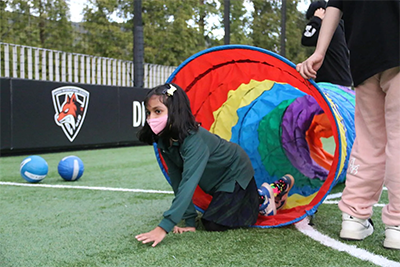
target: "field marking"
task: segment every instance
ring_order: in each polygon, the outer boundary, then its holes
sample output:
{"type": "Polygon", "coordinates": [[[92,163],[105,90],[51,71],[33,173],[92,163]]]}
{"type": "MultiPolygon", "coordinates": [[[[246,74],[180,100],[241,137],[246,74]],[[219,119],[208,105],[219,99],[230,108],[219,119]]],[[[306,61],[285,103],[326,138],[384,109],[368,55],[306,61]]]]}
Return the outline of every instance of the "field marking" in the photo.
{"type": "MultiPolygon", "coordinates": [[[[329,194],[326,198],[326,200],[332,199],[341,198],[342,194],[342,192],[338,192],[340,193],[329,194]]],[[[387,188],[385,187],[383,187],[382,190],[387,191],[387,188]]]]}
{"type": "Polygon", "coordinates": [[[339,193],[331,194],[329,194],[326,198],[326,200],[332,199],[341,198],[342,194],[340,191],[339,193]]]}
{"type": "MultiPolygon", "coordinates": [[[[22,183],[8,182],[4,182],[0,181],[0,185],[18,186],[31,187],[53,188],[68,189],[81,189],[88,190],[109,191],[130,192],[139,193],[143,193],[166,194],[173,194],[173,191],[154,190],[134,189],[121,188],[103,187],[80,186],[58,185],[43,184],[37,183],[39,184],[33,183],[22,183]]],[[[341,197],[342,193],[341,192],[333,194],[329,194],[323,202],[323,204],[338,204],[339,201],[335,200],[329,200],[332,199],[336,199],[341,197]]],[[[383,207],[387,204],[378,204],[373,205],[376,207],[383,207]]],[[[388,190],[385,186],[382,190],[388,190]]]]}
{"type": "MultiPolygon", "coordinates": [[[[338,192],[340,193],[329,194],[325,199],[323,202],[323,204],[338,204],[339,202],[339,200],[330,200],[333,199],[340,199],[342,195],[342,192],[338,192]]],[[[375,207],[382,207],[386,206],[386,204],[382,204],[378,203],[373,205],[375,207]]],[[[386,186],[385,188],[384,186],[382,190],[387,190],[386,186]]]]}
{"type": "Polygon", "coordinates": [[[70,189],[80,189],[89,190],[110,191],[129,192],[142,193],[146,193],[165,194],[173,194],[173,191],[154,190],[134,189],[119,188],[103,187],[78,186],[60,185],[39,184],[27,183],[4,182],[0,181],[0,185],[20,186],[31,187],[53,188],[70,189]]]}
{"type": "Polygon", "coordinates": [[[306,218],[301,221],[295,224],[295,227],[301,232],[309,237],[325,246],[332,248],[339,251],[345,252],[352,256],[360,259],[365,261],[369,261],[379,266],[386,267],[400,267],[400,263],[388,259],[380,255],[377,255],[363,249],[361,249],[353,245],[349,245],[336,240],[319,232],[309,225],[309,220],[310,219],[306,218]]]}
{"type": "MultiPolygon", "coordinates": [[[[337,204],[340,202],[338,201],[332,201],[326,200],[322,202],[324,203],[322,204],[337,204]]],[[[373,207],[382,207],[386,206],[386,204],[376,203],[378,204],[374,204],[373,207]]]]}
{"type": "MultiPolygon", "coordinates": [[[[121,188],[103,187],[80,186],[58,185],[27,183],[3,182],[1,182],[0,180],[0,185],[20,186],[31,187],[53,188],[70,189],[82,189],[87,190],[110,191],[129,192],[140,193],[144,193],[165,194],[173,194],[173,191],[154,190],[134,189],[121,188]]],[[[341,197],[342,193],[340,192],[333,194],[329,194],[323,202],[323,204],[338,204],[339,201],[333,200],[328,199],[336,199],[341,197]]],[[[383,207],[387,204],[378,204],[373,205],[376,207],[383,207]]],[[[383,190],[387,190],[384,186],[383,190]]]]}

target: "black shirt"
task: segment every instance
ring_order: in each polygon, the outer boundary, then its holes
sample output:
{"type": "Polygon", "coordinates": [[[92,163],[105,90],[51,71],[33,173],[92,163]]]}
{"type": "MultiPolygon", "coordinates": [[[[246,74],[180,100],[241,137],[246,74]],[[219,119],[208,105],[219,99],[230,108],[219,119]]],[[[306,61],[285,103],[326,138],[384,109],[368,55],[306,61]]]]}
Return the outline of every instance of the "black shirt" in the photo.
{"type": "MultiPolygon", "coordinates": [[[[336,29],[326,53],[323,63],[317,73],[316,82],[329,82],[335,84],[346,86],[352,86],[352,80],[350,72],[349,59],[349,51],[345,40],[343,20],[342,20],[336,29]]],[[[318,16],[313,16],[305,27],[301,41],[302,45],[307,46],[316,46],[322,21],[318,16]]]]}
{"type": "Polygon", "coordinates": [[[345,34],[350,53],[350,63],[354,86],[357,86],[372,76],[386,70],[400,65],[400,61],[399,56],[400,52],[400,0],[382,1],[357,1],[335,0],[330,0],[327,7],[335,7],[339,9],[343,12],[343,18],[345,26],[345,34]]]}

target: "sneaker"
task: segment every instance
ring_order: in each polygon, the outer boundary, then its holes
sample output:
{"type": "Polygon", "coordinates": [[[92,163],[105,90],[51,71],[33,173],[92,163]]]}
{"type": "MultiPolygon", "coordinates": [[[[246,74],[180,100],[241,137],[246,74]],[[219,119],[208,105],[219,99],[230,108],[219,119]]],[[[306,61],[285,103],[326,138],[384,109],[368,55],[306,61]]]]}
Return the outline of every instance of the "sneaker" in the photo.
{"type": "Polygon", "coordinates": [[[362,219],[356,218],[346,213],[342,213],[342,227],[340,233],[340,238],[344,239],[345,240],[355,240],[359,241],[362,240],[372,234],[374,230],[373,224],[371,219],[362,219]]]}
{"type": "Polygon", "coordinates": [[[264,216],[268,216],[275,215],[276,213],[275,199],[272,187],[267,183],[263,183],[259,189],[258,190],[259,195],[263,202],[260,204],[259,209],[259,213],[264,216]]]}
{"type": "Polygon", "coordinates": [[[280,189],[280,192],[275,198],[276,209],[278,210],[284,207],[285,204],[288,197],[289,192],[293,186],[295,181],[292,175],[288,174],[286,174],[277,181],[274,182],[274,185],[280,189]]]}
{"type": "Polygon", "coordinates": [[[385,229],[385,235],[386,237],[383,244],[384,247],[390,249],[399,249],[400,251],[400,226],[386,226],[385,229]]]}

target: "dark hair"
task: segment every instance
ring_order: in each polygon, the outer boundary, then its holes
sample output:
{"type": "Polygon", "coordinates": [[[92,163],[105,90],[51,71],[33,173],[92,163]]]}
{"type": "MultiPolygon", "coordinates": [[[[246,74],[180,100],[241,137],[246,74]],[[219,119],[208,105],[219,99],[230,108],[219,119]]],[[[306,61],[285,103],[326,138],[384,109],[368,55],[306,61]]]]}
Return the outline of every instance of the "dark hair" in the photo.
{"type": "Polygon", "coordinates": [[[308,11],[307,9],[306,13],[306,18],[307,20],[311,19],[314,15],[315,11],[320,8],[326,9],[326,1],[322,0],[317,1],[313,2],[309,5],[308,11]]]}
{"type": "Polygon", "coordinates": [[[160,102],[164,104],[168,109],[168,115],[167,126],[157,135],[155,135],[146,121],[142,129],[137,134],[139,140],[150,145],[155,142],[160,138],[169,144],[170,138],[177,140],[181,143],[183,143],[184,139],[188,136],[190,131],[197,131],[199,127],[199,123],[196,120],[191,110],[189,98],[182,88],[175,84],[171,83],[158,86],[151,89],[148,93],[144,101],[144,104],[146,108],[150,98],[155,95],[159,96],[160,102]],[[172,93],[169,93],[171,88],[175,87],[177,90],[172,93]]]}

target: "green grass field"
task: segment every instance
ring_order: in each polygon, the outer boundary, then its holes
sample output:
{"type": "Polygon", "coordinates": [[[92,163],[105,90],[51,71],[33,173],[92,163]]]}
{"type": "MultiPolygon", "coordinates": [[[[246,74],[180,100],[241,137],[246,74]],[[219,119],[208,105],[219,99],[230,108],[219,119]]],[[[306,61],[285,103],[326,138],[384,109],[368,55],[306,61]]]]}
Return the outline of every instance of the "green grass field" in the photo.
{"type": "MultiPolygon", "coordinates": [[[[0,157],[0,267],[19,266],[145,266],[340,266],[400,266],[400,251],[383,249],[382,244],[384,237],[384,226],[380,220],[381,206],[374,207],[374,216],[375,230],[374,234],[361,242],[351,242],[341,241],[338,236],[341,222],[341,214],[336,204],[322,204],[313,219],[313,230],[325,238],[323,242],[312,238],[295,225],[285,227],[264,229],[254,228],[234,230],[220,233],[204,231],[200,224],[196,233],[168,234],[161,244],[154,248],[140,243],[134,238],[137,234],[151,230],[158,224],[162,217],[162,213],[169,208],[173,195],[167,192],[156,193],[124,191],[120,189],[135,189],[172,191],[160,170],[151,146],[129,147],[40,154],[49,164],[49,174],[39,185],[70,186],[76,188],[36,187],[23,186],[18,184],[29,185],[19,174],[19,164],[26,156],[0,157]],[[85,165],[85,171],[81,179],[75,182],[64,182],[56,171],[59,160],[69,155],[75,155],[81,158],[85,165]],[[120,191],[105,191],[100,188],[118,188],[120,191]],[[339,251],[348,249],[349,245],[354,249],[349,252],[339,251]],[[332,248],[331,243],[335,243],[338,248],[332,248]]],[[[387,190],[383,192],[380,204],[387,203],[387,190]]],[[[334,188],[333,193],[341,192],[343,188],[342,184],[334,188]]]]}

